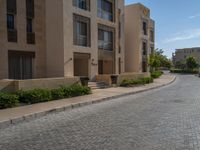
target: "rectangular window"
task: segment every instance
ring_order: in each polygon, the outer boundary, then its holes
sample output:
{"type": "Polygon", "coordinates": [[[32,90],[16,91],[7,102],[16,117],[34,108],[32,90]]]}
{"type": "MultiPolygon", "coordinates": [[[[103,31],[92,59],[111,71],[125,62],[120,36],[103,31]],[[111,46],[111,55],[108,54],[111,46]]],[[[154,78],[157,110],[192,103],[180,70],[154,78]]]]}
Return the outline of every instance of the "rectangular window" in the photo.
{"type": "Polygon", "coordinates": [[[32,18],[34,18],[34,12],[35,14],[34,9],[34,0],[26,0],[26,13],[27,17],[32,18]]]}
{"type": "Polygon", "coordinates": [[[32,33],[33,31],[33,26],[32,19],[31,18],[27,18],[27,32],[32,33]]]}
{"type": "Polygon", "coordinates": [[[108,31],[101,29],[99,29],[98,32],[98,48],[101,49],[111,51],[113,51],[113,33],[112,31],[108,31]]]}
{"type": "Polygon", "coordinates": [[[89,12],[90,8],[90,0],[73,0],[73,5],[79,8],[84,10],[88,10],[89,12]]]}
{"type": "Polygon", "coordinates": [[[144,42],[142,44],[143,55],[147,55],[147,44],[148,43],[144,42]]]}
{"type": "Polygon", "coordinates": [[[146,35],[147,35],[147,24],[144,20],[143,22],[143,34],[146,35]]]}
{"type": "Polygon", "coordinates": [[[150,38],[151,42],[154,42],[154,31],[152,29],[150,32],[150,38]]]}
{"type": "Polygon", "coordinates": [[[17,12],[17,7],[16,0],[6,0],[7,8],[7,13],[12,14],[16,14],[17,12]]]}
{"type": "Polygon", "coordinates": [[[15,28],[15,16],[17,12],[16,5],[16,0],[8,0],[6,1],[7,7],[7,34],[8,42],[17,42],[17,32],[15,28]]]}
{"type": "Polygon", "coordinates": [[[87,47],[91,46],[90,45],[90,19],[82,16],[76,15],[74,15],[74,28],[73,26],[74,32],[74,45],[82,46],[87,47]]]}
{"type": "Polygon", "coordinates": [[[27,16],[26,23],[27,39],[27,44],[35,44],[35,35],[33,26],[34,16],[35,16],[34,13],[35,13],[34,8],[34,0],[26,0],[26,18],[27,16]]]}
{"type": "Polygon", "coordinates": [[[9,79],[32,79],[33,77],[33,60],[35,53],[31,52],[26,52],[14,51],[10,51],[8,52],[9,66],[9,79]]]}
{"type": "Polygon", "coordinates": [[[106,20],[113,21],[114,19],[114,0],[98,0],[98,17],[102,18],[106,20]]]}
{"type": "Polygon", "coordinates": [[[14,30],[15,27],[14,22],[15,22],[14,19],[14,15],[12,14],[7,14],[7,29],[10,30],[14,30]]]}

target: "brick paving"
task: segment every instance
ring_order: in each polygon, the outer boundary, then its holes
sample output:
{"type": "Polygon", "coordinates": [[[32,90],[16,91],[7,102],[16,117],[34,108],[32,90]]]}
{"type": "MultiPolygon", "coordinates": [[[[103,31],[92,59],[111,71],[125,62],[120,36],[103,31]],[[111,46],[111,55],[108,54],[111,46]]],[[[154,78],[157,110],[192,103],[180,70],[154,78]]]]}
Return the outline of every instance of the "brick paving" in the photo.
{"type": "Polygon", "coordinates": [[[159,89],[120,98],[96,104],[58,113],[52,114],[39,118],[0,129],[0,150],[200,150],[200,79],[192,75],[180,75],[174,83],[166,87],[159,89]]]}

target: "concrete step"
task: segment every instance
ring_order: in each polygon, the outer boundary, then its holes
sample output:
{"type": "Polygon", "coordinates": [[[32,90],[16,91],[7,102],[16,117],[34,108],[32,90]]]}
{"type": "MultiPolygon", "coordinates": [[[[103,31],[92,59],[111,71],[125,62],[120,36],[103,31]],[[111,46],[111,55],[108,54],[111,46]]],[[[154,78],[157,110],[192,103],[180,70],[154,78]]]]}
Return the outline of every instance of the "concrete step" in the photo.
{"type": "Polygon", "coordinates": [[[109,85],[107,83],[101,82],[89,82],[88,85],[92,90],[99,89],[109,88],[109,85]]]}

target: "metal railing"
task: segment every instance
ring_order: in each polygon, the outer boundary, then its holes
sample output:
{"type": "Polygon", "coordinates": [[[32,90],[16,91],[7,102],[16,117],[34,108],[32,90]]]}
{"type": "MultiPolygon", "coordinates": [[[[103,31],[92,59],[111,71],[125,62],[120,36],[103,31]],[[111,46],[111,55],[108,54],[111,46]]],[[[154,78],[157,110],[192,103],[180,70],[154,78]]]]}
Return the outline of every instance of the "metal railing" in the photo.
{"type": "Polygon", "coordinates": [[[76,35],[75,39],[73,40],[75,40],[75,44],[81,46],[88,46],[87,37],[86,35],[76,35]]]}
{"type": "Polygon", "coordinates": [[[99,17],[106,20],[113,21],[113,14],[104,10],[103,10],[99,8],[98,9],[98,17],[99,17]]]}
{"type": "Polygon", "coordinates": [[[100,40],[98,42],[98,48],[104,50],[113,51],[113,43],[112,42],[108,42],[100,40]]]}

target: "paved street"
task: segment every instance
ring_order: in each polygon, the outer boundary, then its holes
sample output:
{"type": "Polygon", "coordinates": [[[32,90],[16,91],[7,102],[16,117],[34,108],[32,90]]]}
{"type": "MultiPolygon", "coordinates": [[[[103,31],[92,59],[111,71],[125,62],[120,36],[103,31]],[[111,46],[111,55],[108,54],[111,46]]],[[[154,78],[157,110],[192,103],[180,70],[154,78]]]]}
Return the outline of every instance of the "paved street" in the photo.
{"type": "Polygon", "coordinates": [[[93,105],[83,107],[68,111],[62,112],[55,114],[51,114],[41,118],[0,129],[0,150],[200,150],[200,79],[192,75],[180,75],[174,83],[166,87],[160,89],[142,93],[129,96],[93,105]]]}

